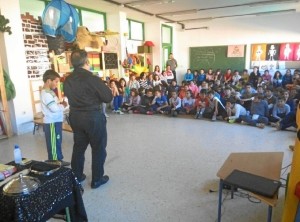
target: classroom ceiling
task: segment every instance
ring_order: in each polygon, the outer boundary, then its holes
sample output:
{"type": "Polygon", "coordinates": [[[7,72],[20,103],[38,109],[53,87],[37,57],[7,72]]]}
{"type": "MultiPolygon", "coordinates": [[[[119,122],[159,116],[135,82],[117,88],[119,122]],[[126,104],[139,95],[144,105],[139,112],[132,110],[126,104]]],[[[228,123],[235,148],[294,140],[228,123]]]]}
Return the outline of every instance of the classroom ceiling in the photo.
{"type": "Polygon", "coordinates": [[[116,6],[123,7],[125,11],[138,12],[148,16],[153,16],[163,20],[170,24],[175,23],[181,25],[183,29],[197,29],[206,22],[219,19],[239,19],[244,17],[268,16],[277,14],[280,15],[295,13],[300,9],[300,0],[225,0],[152,0],[102,0],[105,2],[116,6]]]}

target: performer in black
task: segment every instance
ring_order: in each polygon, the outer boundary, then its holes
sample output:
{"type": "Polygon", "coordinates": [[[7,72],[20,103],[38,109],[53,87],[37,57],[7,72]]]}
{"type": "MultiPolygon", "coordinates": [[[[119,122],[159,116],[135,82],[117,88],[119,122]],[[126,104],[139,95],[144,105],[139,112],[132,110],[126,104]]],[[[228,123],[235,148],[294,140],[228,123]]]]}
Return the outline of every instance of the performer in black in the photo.
{"type": "Polygon", "coordinates": [[[71,62],[75,70],[66,79],[64,83],[64,92],[68,99],[70,110],[69,118],[71,127],[73,131],[74,143],[71,164],[71,166],[76,176],[80,182],[85,180],[86,176],[83,172],[84,168],[85,154],[88,145],[90,144],[92,151],[92,177],[91,188],[97,188],[108,181],[109,177],[104,174],[104,165],[106,157],[107,135],[106,122],[106,118],[103,113],[101,103],[108,103],[112,101],[112,92],[99,77],[93,75],[89,70],[90,70],[87,52],[83,50],[77,50],[72,52],[71,57],[71,62]]]}

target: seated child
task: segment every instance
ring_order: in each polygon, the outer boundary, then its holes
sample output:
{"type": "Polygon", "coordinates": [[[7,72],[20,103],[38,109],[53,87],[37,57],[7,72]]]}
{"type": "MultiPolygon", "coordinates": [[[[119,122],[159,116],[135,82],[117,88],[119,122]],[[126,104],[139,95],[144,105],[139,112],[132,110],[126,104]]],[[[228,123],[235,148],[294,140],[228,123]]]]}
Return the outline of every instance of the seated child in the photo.
{"type": "Polygon", "coordinates": [[[195,98],[196,98],[199,92],[198,86],[196,85],[195,85],[194,81],[190,81],[189,84],[189,89],[190,89],[192,93],[192,97],[195,98]]]}
{"type": "Polygon", "coordinates": [[[250,125],[259,127],[260,128],[264,128],[266,124],[267,125],[269,121],[268,119],[269,113],[267,101],[263,100],[263,95],[259,94],[257,94],[254,96],[254,100],[252,102],[250,111],[250,115],[246,115],[242,116],[241,115],[242,123],[250,125]]]}
{"type": "Polygon", "coordinates": [[[269,120],[271,124],[271,126],[276,126],[276,122],[277,122],[283,119],[291,110],[289,105],[285,103],[285,99],[283,97],[279,97],[278,100],[273,109],[272,114],[273,115],[269,116],[269,120]]]}
{"type": "Polygon", "coordinates": [[[141,98],[139,94],[137,89],[133,88],[130,91],[130,96],[129,101],[128,103],[124,103],[123,105],[123,109],[124,111],[128,111],[128,113],[132,113],[133,111],[138,110],[136,109],[140,106],[141,100],[141,98]]]}
{"type": "Polygon", "coordinates": [[[183,84],[180,88],[178,95],[181,100],[185,97],[186,93],[189,89],[189,87],[186,83],[184,86],[183,84]]]}
{"type": "Polygon", "coordinates": [[[180,112],[181,108],[181,99],[177,96],[177,92],[176,91],[172,91],[171,94],[171,98],[169,99],[170,109],[169,114],[174,117],[176,117],[179,112],[180,112]]]}
{"type": "Polygon", "coordinates": [[[208,107],[209,103],[207,96],[207,90],[205,89],[201,89],[199,96],[196,98],[195,103],[196,109],[196,113],[195,117],[196,119],[201,118],[202,118],[203,113],[206,107],[208,107]]]}
{"type": "Polygon", "coordinates": [[[169,111],[170,108],[168,104],[167,97],[163,95],[159,89],[155,89],[155,97],[153,98],[151,106],[152,110],[158,113],[164,114],[165,112],[169,111]]]}
{"type": "Polygon", "coordinates": [[[215,95],[214,97],[215,92],[212,90],[211,90],[207,92],[208,98],[209,103],[207,107],[205,109],[203,115],[204,118],[208,118],[212,120],[212,121],[216,121],[217,120],[217,116],[222,116],[223,119],[227,117],[227,114],[224,106],[220,100],[215,95]]]}
{"type": "Polygon", "coordinates": [[[274,105],[277,103],[277,98],[273,95],[272,88],[268,87],[267,89],[266,87],[265,94],[265,98],[263,98],[267,101],[269,110],[269,115],[271,115],[273,110],[274,105]]]}
{"type": "Polygon", "coordinates": [[[182,112],[186,114],[190,114],[194,115],[196,113],[195,104],[195,99],[192,98],[192,94],[191,90],[187,90],[186,92],[186,96],[182,99],[182,112]]]}
{"type": "Polygon", "coordinates": [[[141,106],[139,106],[137,110],[139,111],[139,113],[150,115],[152,115],[153,114],[152,109],[151,107],[154,96],[153,95],[153,89],[148,89],[147,88],[146,93],[142,98],[141,96],[141,106]]]}
{"type": "Polygon", "coordinates": [[[239,104],[238,104],[234,98],[229,98],[226,102],[226,107],[227,117],[224,119],[226,120],[230,123],[233,123],[237,121],[240,121],[240,117],[243,116],[247,115],[247,112],[245,108],[239,104]]]}
{"type": "Polygon", "coordinates": [[[178,95],[179,89],[180,88],[177,84],[177,82],[174,78],[171,82],[171,84],[167,87],[168,95],[168,99],[170,99],[172,95],[172,92],[175,91],[178,95]]]}

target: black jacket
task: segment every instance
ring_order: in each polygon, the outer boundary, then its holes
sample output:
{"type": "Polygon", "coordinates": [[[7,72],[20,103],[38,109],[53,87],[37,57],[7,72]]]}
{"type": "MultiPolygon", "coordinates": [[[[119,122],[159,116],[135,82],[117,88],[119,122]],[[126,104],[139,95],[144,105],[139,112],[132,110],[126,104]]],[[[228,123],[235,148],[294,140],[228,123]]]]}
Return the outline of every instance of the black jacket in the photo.
{"type": "Polygon", "coordinates": [[[70,106],[70,110],[90,111],[95,110],[100,110],[101,103],[106,103],[111,102],[113,98],[112,93],[109,87],[105,85],[105,84],[99,77],[95,76],[87,70],[82,68],[76,68],[66,79],[64,83],[64,93],[68,100],[70,106]]]}

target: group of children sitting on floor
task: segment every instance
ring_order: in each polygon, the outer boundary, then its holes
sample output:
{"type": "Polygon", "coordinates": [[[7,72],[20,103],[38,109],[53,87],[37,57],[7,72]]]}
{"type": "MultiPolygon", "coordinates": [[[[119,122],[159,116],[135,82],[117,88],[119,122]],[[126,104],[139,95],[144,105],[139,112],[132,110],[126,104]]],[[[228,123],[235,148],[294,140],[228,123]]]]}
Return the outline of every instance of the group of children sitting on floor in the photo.
{"type": "Polygon", "coordinates": [[[135,74],[131,74],[128,82],[123,78],[118,80],[112,79],[107,83],[111,89],[113,94],[112,108],[114,113],[124,114],[124,112],[146,114],[150,115],[155,114],[165,114],[175,117],[181,114],[191,115],[196,119],[207,118],[213,121],[222,120],[232,123],[237,122],[263,128],[267,125],[275,126],[278,130],[283,130],[289,127],[296,127],[296,109],[298,101],[300,85],[300,70],[295,70],[293,76],[290,70],[287,71],[284,84],[276,85],[269,76],[268,70],[264,70],[264,75],[260,74],[258,68],[254,67],[253,72],[249,74],[244,70],[242,77],[237,70],[232,73],[230,68],[222,75],[219,69],[214,72],[211,68],[206,75],[203,69],[198,72],[191,73],[189,68],[180,87],[174,79],[167,79],[164,72],[161,73],[156,70],[154,73],[141,73],[138,81],[135,74]],[[268,76],[263,76],[267,73],[268,76]]]}

